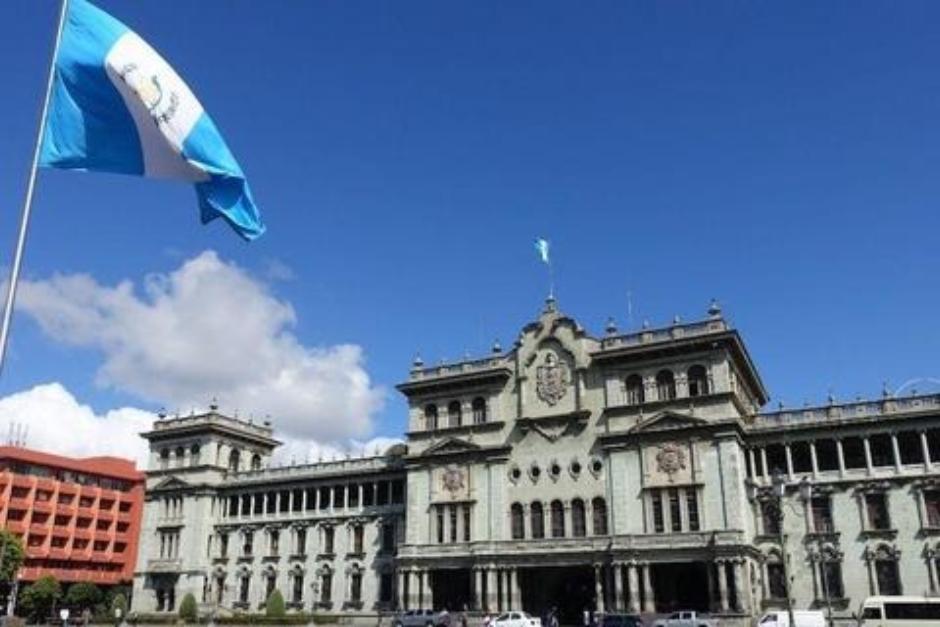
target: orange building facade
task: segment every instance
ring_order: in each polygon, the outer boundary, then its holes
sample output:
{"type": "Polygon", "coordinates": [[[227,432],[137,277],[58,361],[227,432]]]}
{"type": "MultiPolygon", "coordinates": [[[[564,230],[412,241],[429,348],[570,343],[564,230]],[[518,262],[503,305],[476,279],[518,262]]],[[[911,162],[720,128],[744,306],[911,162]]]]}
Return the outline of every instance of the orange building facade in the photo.
{"type": "Polygon", "coordinates": [[[44,453],[19,447],[0,446],[0,525],[22,538],[27,555],[19,574],[21,582],[31,582],[45,575],[52,575],[62,583],[87,582],[107,586],[132,582],[136,562],[144,492],[144,477],[131,460],[112,457],[71,458],[44,453]]]}

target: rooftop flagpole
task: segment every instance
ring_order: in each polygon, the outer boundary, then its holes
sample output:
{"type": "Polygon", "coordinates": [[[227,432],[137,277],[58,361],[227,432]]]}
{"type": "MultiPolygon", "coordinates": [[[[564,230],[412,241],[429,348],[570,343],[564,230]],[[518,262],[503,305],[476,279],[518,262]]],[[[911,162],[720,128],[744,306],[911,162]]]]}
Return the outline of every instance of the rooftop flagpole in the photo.
{"type": "Polygon", "coordinates": [[[46,119],[55,77],[55,65],[68,8],[68,0],[62,0],[47,80],[46,88],[27,186],[23,209],[13,262],[9,278],[0,334],[0,374],[4,365],[17,288],[28,229],[36,180],[41,144],[45,129],[46,119]]]}

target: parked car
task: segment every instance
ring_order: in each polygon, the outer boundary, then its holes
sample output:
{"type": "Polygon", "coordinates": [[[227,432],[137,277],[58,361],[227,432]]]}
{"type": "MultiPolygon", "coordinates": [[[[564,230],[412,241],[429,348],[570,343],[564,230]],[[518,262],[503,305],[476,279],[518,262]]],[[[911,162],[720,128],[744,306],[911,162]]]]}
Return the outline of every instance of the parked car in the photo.
{"type": "Polygon", "coordinates": [[[451,616],[445,611],[438,611],[427,609],[417,609],[413,610],[408,610],[399,614],[396,618],[394,624],[395,627],[450,627],[451,621],[451,616]]]}
{"type": "Polygon", "coordinates": [[[661,619],[654,622],[654,627],[717,627],[717,622],[705,616],[694,611],[680,611],[672,614],[665,619],[661,619]]]}
{"type": "Polygon", "coordinates": [[[644,622],[639,616],[634,614],[612,613],[608,613],[603,615],[601,623],[601,627],[644,627],[644,622]]]}
{"type": "Polygon", "coordinates": [[[494,619],[493,623],[493,627],[542,627],[542,623],[540,618],[532,616],[525,612],[519,611],[509,611],[501,614],[494,619]]]}
{"type": "MultiPolygon", "coordinates": [[[[794,610],[793,613],[795,627],[826,627],[826,620],[822,610],[794,610]]],[[[787,611],[782,610],[766,612],[758,622],[758,627],[789,627],[789,615],[787,611]]]]}

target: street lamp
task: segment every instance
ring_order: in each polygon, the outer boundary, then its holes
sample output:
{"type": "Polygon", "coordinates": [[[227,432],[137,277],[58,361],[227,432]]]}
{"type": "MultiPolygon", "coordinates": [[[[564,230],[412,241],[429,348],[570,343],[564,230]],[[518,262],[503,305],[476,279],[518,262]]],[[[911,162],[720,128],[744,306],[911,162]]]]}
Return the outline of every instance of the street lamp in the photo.
{"type": "Polygon", "coordinates": [[[775,470],[772,474],[772,499],[767,504],[772,508],[770,512],[775,521],[777,529],[777,538],[781,553],[781,559],[784,577],[787,610],[789,622],[789,627],[795,627],[795,622],[791,591],[791,581],[789,571],[789,561],[786,546],[786,537],[784,531],[784,499],[786,494],[787,482],[786,478],[782,472],[775,470]]]}

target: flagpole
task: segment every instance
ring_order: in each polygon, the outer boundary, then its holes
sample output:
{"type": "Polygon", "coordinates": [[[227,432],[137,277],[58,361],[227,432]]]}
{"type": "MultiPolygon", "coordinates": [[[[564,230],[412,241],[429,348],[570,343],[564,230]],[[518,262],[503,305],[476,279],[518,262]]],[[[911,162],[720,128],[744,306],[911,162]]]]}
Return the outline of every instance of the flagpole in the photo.
{"type": "Polygon", "coordinates": [[[46,88],[28,181],[16,247],[8,284],[0,334],[0,374],[4,365],[16,293],[29,224],[38,166],[39,157],[54,80],[56,60],[67,13],[68,0],[62,0],[47,80],[46,88]]]}

